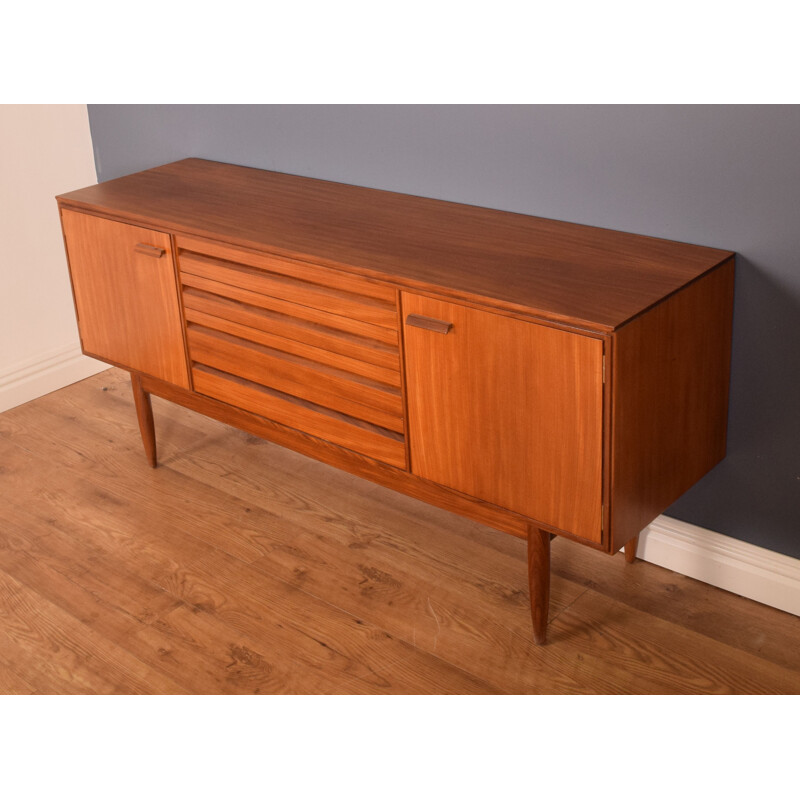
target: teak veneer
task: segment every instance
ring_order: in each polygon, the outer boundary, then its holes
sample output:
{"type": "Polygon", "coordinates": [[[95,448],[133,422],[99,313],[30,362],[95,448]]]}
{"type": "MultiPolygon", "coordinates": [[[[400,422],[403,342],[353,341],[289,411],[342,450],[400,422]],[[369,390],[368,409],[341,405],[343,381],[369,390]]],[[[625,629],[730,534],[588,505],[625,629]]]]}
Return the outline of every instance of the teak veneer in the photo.
{"type": "Polygon", "coordinates": [[[412,496],[527,539],[534,640],[544,643],[548,615],[550,538],[559,534],[612,554],[624,546],[631,562],[638,533],[725,455],[734,267],[734,253],[620,232],[195,159],[186,159],[58,197],[83,352],[129,371],[144,448],[151,465],[157,464],[151,393],[412,496]]]}

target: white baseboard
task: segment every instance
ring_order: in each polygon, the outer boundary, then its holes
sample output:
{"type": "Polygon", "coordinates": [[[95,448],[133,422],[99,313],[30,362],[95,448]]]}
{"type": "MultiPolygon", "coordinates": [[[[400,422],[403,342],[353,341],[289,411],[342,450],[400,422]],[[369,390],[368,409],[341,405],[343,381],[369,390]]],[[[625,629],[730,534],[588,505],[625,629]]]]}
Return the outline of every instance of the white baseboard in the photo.
{"type": "Polygon", "coordinates": [[[27,361],[15,364],[0,371],[0,412],[7,410],[44,395],[109,368],[108,365],[83,355],[77,342],[72,344],[53,349],[27,361]]]}
{"type": "Polygon", "coordinates": [[[643,531],[639,538],[637,556],[644,560],[737,594],[800,616],[800,560],[787,556],[681,521],[661,516],[643,531]]]}

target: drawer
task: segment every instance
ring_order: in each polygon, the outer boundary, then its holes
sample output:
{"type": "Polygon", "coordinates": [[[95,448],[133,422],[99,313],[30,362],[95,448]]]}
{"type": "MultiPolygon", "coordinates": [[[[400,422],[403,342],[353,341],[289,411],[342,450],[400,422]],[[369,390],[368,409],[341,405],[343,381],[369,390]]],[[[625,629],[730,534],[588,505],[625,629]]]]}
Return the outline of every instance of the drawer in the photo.
{"type": "Polygon", "coordinates": [[[278,301],[274,309],[297,313],[303,308],[324,311],[327,316],[318,319],[330,321],[331,315],[362,324],[359,329],[362,333],[375,335],[390,343],[397,342],[397,303],[395,290],[360,277],[307,263],[261,254],[186,237],[176,237],[181,272],[188,286],[207,287],[202,280],[209,280],[278,301]],[[387,329],[375,331],[374,327],[387,329]]]}
{"type": "Polygon", "coordinates": [[[187,338],[192,361],[214,367],[293,395],[303,399],[393,430],[402,432],[402,397],[399,389],[303,358],[294,356],[244,339],[190,323],[187,328],[187,338]]]}
{"type": "Polygon", "coordinates": [[[177,236],[176,246],[194,390],[395,465],[405,466],[405,432],[398,329],[397,292],[391,287],[321,266],[253,252],[192,237],[177,236]]]}
{"type": "Polygon", "coordinates": [[[320,406],[300,400],[296,397],[203,365],[196,365],[193,370],[194,387],[197,392],[259,415],[300,431],[320,438],[396,467],[406,468],[406,454],[403,436],[320,406]]]}
{"type": "MultiPolygon", "coordinates": [[[[379,375],[391,375],[387,382],[395,385],[399,375],[400,365],[398,346],[352,334],[294,316],[274,312],[257,304],[270,301],[254,294],[251,298],[234,299],[209,291],[203,291],[184,285],[183,300],[187,320],[208,325],[213,319],[226,321],[228,327],[221,328],[233,333],[244,328],[252,337],[268,337],[253,339],[268,344],[279,338],[288,350],[293,342],[304,348],[312,347],[327,354],[329,359],[339,355],[349,359],[358,364],[362,373],[380,380],[379,375]],[[387,372],[369,371],[370,364],[387,372]],[[250,304],[245,299],[253,299],[250,304]]],[[[230,291],[230,287],[220,287],[219,291],[230,291]]]]}

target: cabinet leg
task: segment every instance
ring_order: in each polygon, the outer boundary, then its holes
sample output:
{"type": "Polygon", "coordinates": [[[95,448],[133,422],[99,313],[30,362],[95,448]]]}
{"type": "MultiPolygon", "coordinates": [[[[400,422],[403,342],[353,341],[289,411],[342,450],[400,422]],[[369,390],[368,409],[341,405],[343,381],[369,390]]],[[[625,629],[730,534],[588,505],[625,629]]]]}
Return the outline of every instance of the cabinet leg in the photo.
{"type": "Polygon", "coordinates": [[[545,643],[549,608],[550,576],[550,551],[551,533],[532,527],[528,533],[528,570],[532,619],[533,625],[534,641],[540,645],[545,643]]]}
{"type": "Polygon", "coordinates": [[[154,469],[157,465],[155,430],[150,395],[144,391],[139,375],[131,372],[133,395],[139,427],[146,456],[150,464],[154,469]]]}
{"type": "Polygon", "coordinates": [[[627,563],[634,563],[636,558],[636,554],[638,543],[638,535],[630,540],[625,544],[625,558],[627,563]]]}

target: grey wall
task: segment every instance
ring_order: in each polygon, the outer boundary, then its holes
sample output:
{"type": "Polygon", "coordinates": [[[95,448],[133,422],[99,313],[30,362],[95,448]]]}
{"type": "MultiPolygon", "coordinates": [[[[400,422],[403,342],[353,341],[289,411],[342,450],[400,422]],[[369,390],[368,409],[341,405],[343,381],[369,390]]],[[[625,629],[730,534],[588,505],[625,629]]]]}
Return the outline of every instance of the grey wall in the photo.
{"type": "Polygon", "coordinates": [[[641,233],[738,251],[728,458],[666,512],[670,515],[788,555],[800,556],[800,106],[88,106],[98,176],[100,181],[189,156],[194,156],[641,233]]]}

